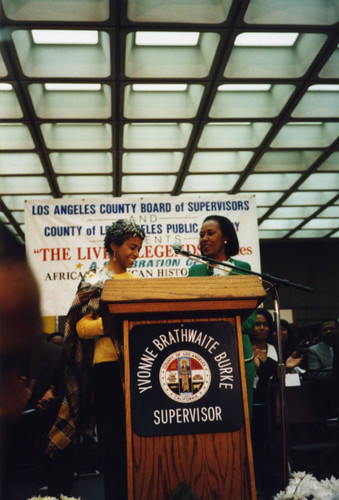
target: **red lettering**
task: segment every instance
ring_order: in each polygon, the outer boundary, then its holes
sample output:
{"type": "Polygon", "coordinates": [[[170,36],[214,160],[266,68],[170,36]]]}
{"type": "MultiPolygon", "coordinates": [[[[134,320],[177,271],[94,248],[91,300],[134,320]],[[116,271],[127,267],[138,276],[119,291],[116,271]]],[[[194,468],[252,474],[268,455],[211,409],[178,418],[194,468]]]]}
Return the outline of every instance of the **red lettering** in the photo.
{"type": "Polygon", "coordinates": [[[143,257],[148,258],[152,258],[153,256],[153,247],[149,245],[146,245],[144,248],[144,253],[143,257]]]}
{"type": "Polygon", "coordinates": [[[47,259],[47,252],[50,250],[48,249],[45,248],[41,249],[41,250],[43,254],[43,261],[46,261],[47,259]]]}
{"type": "Polygon", "coordinates": [[[93,247],[93,252],[95,257],[98,258],[99,258],[102,251],[102,248],[98,247],[100,248],[93,247]]]}
{"type": "Polygon", "coordinates": [[[78,247],[77,250],[77,260],[85,260],[86,258],[87,257],[83,255],[82,250],[84,250],[80,247],[78,247]]]}
{"type": "Polygon", "coordinates": [[[63,248],[62,251],[63,260],[71,260],[70,249],[71,248],[63,248]]]}
{"type": "Polygon", "coordinates": [[[36,251],[33,253],[38,253],[42,252],[42,260],[45,261],[50,260],[50,261],[71,260],[70,249],[70,248],[43,248],[36,251]]]}
{"type": "Polygon", "coordinates": [[[198,255],[200,255],[200,250],[199,246],[196,247],[195,245],[191,244],[186,244],[188,245],[183,245],[183,249],[190,252],[191,253],[198,255]]]}
{"type": "Polygon", "coordinates": [[[107,258],[107,253],[105,249],[101,247],[89,247],[85,248],[79,247],[77,249],[77,259],[80,260],[84,260],[99,259],[100,257],[107,258]]]}
{"type": "Polygon", "coordinates": [[[251,246],[247,247],[241,247],[239,251],[240,254],[243,255],[252,255],[253,251],[251,246]]]}
{"type": "Polygon", "coordinates": [[[163,245],[156,245],[154,248],[154,256],[159,258],[164,256],[163,247],[163,245]]]}
{"type": "Polygon", "coordinates": [[[170,245],[166,245],[165,248],[165,253],[166,251],[165,256],[168,257],[174,257],[175,255],[175,253],[172,246],[170,245]]]}

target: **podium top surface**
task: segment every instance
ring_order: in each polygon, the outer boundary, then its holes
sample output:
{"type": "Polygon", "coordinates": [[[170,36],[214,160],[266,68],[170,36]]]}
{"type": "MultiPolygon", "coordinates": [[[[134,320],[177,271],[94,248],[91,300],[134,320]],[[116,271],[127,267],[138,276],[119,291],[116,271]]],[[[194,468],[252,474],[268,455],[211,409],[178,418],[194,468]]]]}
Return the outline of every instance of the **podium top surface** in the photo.
{"type": "Polygon", "coordinates": [[[147,308],[146,304],[153,304],[153,309],[157,303],[160,307],[166,304],[179,304],[181,310],[186,306],[192,307],[193,303],[195,309],[206,305],[208,309],[237,308],[244,309],[256,307],[266,296],[260,279],[256,276],[240,275],[242,276],[221,276],[178,278],[144,278],[129,280],[106,280],[101,297],[101,302],[104,307],[109,307],[111,312],[124,312],[124,308],[128,307],[129,312],[135,308],[140,311],[147,308]]]}

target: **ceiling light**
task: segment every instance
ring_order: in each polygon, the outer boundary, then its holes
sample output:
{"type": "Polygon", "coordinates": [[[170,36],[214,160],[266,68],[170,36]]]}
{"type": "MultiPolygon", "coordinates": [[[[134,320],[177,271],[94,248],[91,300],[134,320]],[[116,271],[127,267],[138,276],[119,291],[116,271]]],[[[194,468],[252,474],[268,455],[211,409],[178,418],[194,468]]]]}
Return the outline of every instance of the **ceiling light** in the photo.
{"type": "Polygon", "coordinates": [[[213,126],[250,126],[251,124],[251,122],[211,122],[206,125],[213,126]]]}
{"type": "Polygon", "coordinates": [[[45,83],[45,89],[48,91],[98,91],[102,88],[101,84],[73,84],[59,83],[61,84],[53,83],[45,83]]]}
{"type": "Polygon", "coordinates": [[[5,91],[9,91],[13,90],[13,88],[11,84],[7,83],[0,83],[0,90],[5,91]]]}
{"type": "Polygon", "coordinates": [[[33,39],[36,44],[73,44],[94,45],[98,43],[98,31],[94,30],[36,30],[32,29],[32,35],[33,39]]]}
{"type": "Polygon", "coordinates": [[[132,87],[133,91],[137,91],[135,92],[142,91],[186,91],[188,86],[187,84],[133,84],[132,87]]]}
{"type": "Polygon", "coordinates": [[[267,91],[271,89],[272,85],[270,84],[223,84],[218,87],[218,91],[267,91]]]}
{"type": "Polygon", "coordinates": [[[172,127],[177,127],[178,125],[177,123],[163,122],[135,122],[128,124],[131,126],[139,126],[143,127],[150,126],[161,127],[159,126],[172,127]]]}
{"type": "Polygon", "coordinates": [[[145,46],[145,45],[150,46],[197,46],[200,34],[199,32],[158,32],[154,31],[148,32],[144,32],[137,31],[135,38],[135,44],[145,46]]]}
{"type": "Polygon", "coordinates": [[[242,33],[236,37],[234,45],[237,46],[264,46],[262,47],[283,46],[287,47],[289,46],[293,46],[296,40],[300,33],[251,33],[245,32],[247,33],[242,33]]]}
{"type": "Polygon", "coordinates": [[[327,91],[325,92],[332,91],[339,91],[339,85],[333,85],[329,84],[325,85],[319,84],[317,85],[313,85],[308,88],[308,91],[327,91]]]}
{"type": "Polygon", "coordinates": [[[320,126],[318,125],[323,125],[323,122],[289,122],[285,124],[287,125],[285,126],[302,126],[307,125],[305,126],[313,125],[320,126]]]}

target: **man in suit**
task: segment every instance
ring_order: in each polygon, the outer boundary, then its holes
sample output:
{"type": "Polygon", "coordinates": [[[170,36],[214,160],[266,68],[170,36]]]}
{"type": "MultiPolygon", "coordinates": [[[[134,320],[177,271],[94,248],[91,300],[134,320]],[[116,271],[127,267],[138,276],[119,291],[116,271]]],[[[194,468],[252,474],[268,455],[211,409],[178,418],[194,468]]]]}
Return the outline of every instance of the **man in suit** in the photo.
{"type": "Polygon", "coordinates": [[[309,348],[307,353],[308,367],[309,371],[321,371],[328,374],[332,373],[334,353],[333,348],[338,343],[339,335],[339,329],[337,321],[327,319],[322,322],[320,326],[320,342],[309,348]]]}
{"type": "Polygon", "coordinates": [[[329,418],[337,417],[339,413],[339,397],[338,393],[339,385],[339,330],[338,321],[331,319],[325,319],[320,326],[319,343],[314,345],[307,350],[308,371],[312,378],[313,382],[313,396],[318,405],[318,412],[324,421],[329,418]]]}

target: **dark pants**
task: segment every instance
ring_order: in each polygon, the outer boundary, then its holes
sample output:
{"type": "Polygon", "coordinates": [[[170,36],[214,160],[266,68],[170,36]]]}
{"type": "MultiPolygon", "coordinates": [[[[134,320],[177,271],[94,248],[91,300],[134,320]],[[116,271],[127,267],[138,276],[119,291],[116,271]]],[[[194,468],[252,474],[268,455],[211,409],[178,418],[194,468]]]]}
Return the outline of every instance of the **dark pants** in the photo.
{"type": "Polygon", "coordinates": [[[126,500],[127,494],[126,440],[125,421],[125,403],[124,394],[122,389],[119,366],[118,362],[105,362],[94,365],[93,370],[94,406],[98,434],[100,458],[104,478],[105,500],[126,500]]]}
{"type": "Polygon", "coordinates": [[[257,490],[265,490],[267,486],[268,480],[270,460],[270,433],[269,410],[266,388],[258,388],[254,390],[254,396],[253,413],[251,429],[252,438],[253,454],[255,477],[257,490]]]}

